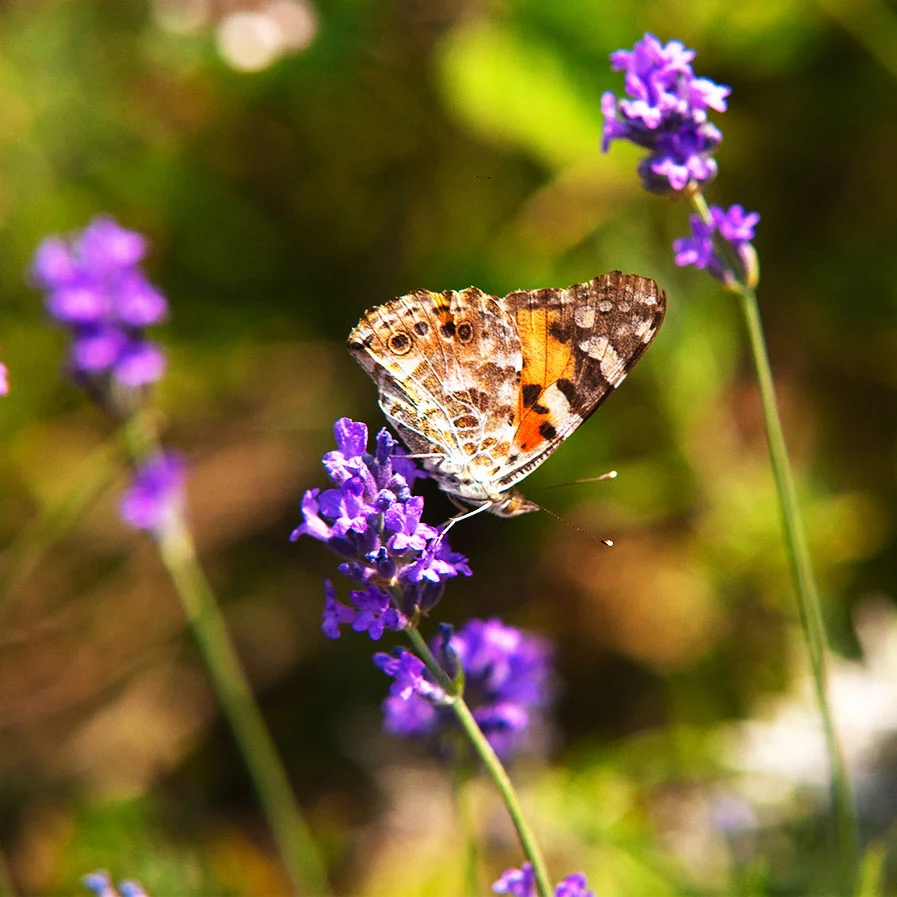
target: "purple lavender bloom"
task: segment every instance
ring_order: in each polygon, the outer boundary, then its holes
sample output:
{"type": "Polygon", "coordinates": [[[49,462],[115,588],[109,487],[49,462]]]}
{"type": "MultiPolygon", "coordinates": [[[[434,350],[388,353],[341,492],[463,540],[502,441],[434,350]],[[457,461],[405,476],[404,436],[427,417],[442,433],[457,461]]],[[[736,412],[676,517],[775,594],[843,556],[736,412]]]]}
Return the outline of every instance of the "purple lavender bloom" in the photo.
{"type": "MultiPolygon", "coordinates": [[[[473,619],[452,635],[450,627],[432,647],[448,677],[457,681],[459,668],[463,674],[464,697],[478,724],[497,753],[503,757],[509,757],[522,746],[526,735],[539,723],[550,698],[550,651],[542,640],[493,619],[486,621],[473,619]]],[[[378,655],[377,665],[386,673],[397,677],[406,668],[395,666],[396,659],[401,658],[407,666],[416,661],[416,668],[428,687],[404,684],[398,691],[395,683],[383,706],[386,728],[396,734],[415,737],[436,736],[455,727],[455,718],[450,710],[439,705],[443,692],[432,682],[419,659],[402,650],[393,657],[393,666],[387,666],[383,659],[389,655],[378,655]]]]}
{"type": "Polygon", "coordinates": [[[165,452],[147,461],[136,471],[132,484],[121,498],[120,515],[123,521],[134,528],[147,530],[157,534],[182,510],[184,502],[184,486],[185,472],[182,457],[170,452],[165,452]]]}
{"type": "Polygon", "coordinates": [[[338,449],[325,454],[323,464],[335,488],[307,490],[301,502],[303,521],[290,535],[293,541],[306,534],[322,542],[344,560],[337,569],[364,590],[350,593],[352,607],[337,602],[331,585],[327,586],[323,630],[330,637],[338,637],[340,625],[348,624],[378,640],[385,629],[403,629],[411,617],[430,610],[440,599],[447,579],[471,573],[465,557],[452,551],[438,529],[422,522],[423,498],[411,494],[410,484],[421,475],[385,428],[377,434],[374,455],[367,451],[368,433],[366,425],[343,417],[333,427],[338,449]]]}
{"type": "Polygon", "coordinates": [[[716,205],[710,206],[711,222],[707,224],[697,213],[690,216],[692,236],[676,239],[673,244],[676,264],[681,266],[694,265],[698,268],[706,268],[712,276],[727,286],[742,284],[752,287],[756,286],[759,272],[756,252],[750,241],[754,238],[754,229],[760,218],[759,213],[745,213],[743,207],[735,204],[726,211],[716,205]],[[730,250],[727,254],[722,254],[717,250],[720,242],[727,243],[730,250]],[[733,271],[732,262],[737,266],[733,271]]]}
{"type": "Polygon", "coordinates": [[[120,882],[116,890],[107,871],[101,870],[84,876],[81,880],[85,887],[94,892],[97,897],[147,897],[146,892],[140,884],[135,881],[127,880],[120,882]]]}
{"type": "Polygon", "coordinates": [[[587,890],[587,881],[585,876],[581,873],[574,873],[564,879],[556,888],[555,893],[555,897],[595,897],[595,892],[591,890],[587,890]]]}
{"type": "Polygon", "coordinates": [[[47,291],[46,306],[51,315],[71,332],[73,341],[69,356],[69,367],[75,380],[101,386],[110,378],[129,388],[138,388],[161,379],[166,364],[161,351],[143,337],[143,329],[167,318],[167,303],[163,295],[147,281],[139,266],[146,252],[146,240],[139,234],[120,227],[111,217],[96,217],[82,232],[67,240],[57,237],[46,238],[37,248],[31,270],[32,277],[37,286],[47,291]]]}
{"type": "Polygon", "coordinates": [[[689,186],[706,183],[715,177],[718,168],[712,156],[722,139],[720,131],[706,120],[708,109],[725,112],[729,88],[695,76],[691,66],[695,53],[678,41],[671,41],[665,46],[649,33],[630,51],[620,50],[610,55],[612,70],[625,72],[625,89],[630,99],[618,100],[612,92],[605,92],[600,105],[605,119],[601,149],[606,152],[615,139],[627,140],[650,151],[637,170],[644,186],[654,192],[682,191],[689,186]]]}
{"type": "Polygon", "coordinates": [[[8,395],[9,391],[8,372],[6,366],[2,363],[0,363],[0,396],[8,395]]]}
{"type": "MultiPolygon", "coordinates": [[[[139,882],[132,880],[125,880],[120,882],[118,886],[120,897],[148,897],[147,893],[139,882]]],[[[571,897],[578,897],[578,895],[571,895],[571,897]]]]}
{"type": "Polygon", "coordinates": [[[375,665],[388,675],[392,676],[395,680],[390,687],[390,696],[407,702],[415,694],[432,704],[443,703],[446,699],[446,693],[441,687],[432,682],[422,661],[412,653],[404,649],[396,649],[393,655],[380,652],[374,656],[375,665]]]}
{"type": "MultiPolygon", "coordinates": [[[[493,884],[493,892],[499,894],[507,894],[513,897],[537,897],[536,885],[534,872],[531,864],[527,862],[519,869],[510,869],[505,872],[500,879],[493,884]]],[[[555,897],[595,897],[594,891],[588,890],[585,876],[580,873],[574,873],[563,880],[555,889],[555,897]]]]}
{"type": "Polygon", "coordinates": [[[519,869],[514,868],[506,870],[499,880],[493,884],[493,892],[497,894],[507,894],[513,897],[536,897],[536,886],[534,870],[531,863],[527,862],[519,869]]]}

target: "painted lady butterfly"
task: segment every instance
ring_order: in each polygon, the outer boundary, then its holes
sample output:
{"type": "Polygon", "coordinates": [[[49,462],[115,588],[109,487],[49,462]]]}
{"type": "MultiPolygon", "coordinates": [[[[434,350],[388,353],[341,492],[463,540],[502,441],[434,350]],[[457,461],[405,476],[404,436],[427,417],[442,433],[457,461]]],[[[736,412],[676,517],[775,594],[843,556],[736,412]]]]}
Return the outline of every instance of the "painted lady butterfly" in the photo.
{"type": "Polygon", "coordinates": [[[368,311],[347,338],[350,352],[378,385],[380,406],[401,439],[456,504],[510,517],[540,508],[512,487],[540,465],[620,384],[654,338],[664,317],[666,297],[655,281],[615,271],[571,287],[512,292],[501,299],[474,288],[440,293],[418,290],[368,311]]]}

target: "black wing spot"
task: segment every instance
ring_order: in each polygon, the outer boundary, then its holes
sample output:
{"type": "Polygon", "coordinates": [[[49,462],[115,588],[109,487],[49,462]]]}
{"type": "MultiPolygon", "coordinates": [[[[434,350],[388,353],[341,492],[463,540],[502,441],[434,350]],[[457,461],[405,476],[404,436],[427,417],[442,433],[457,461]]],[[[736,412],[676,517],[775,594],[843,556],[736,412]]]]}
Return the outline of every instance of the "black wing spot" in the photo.
{"type": "Polygon", "coordinates": [[[563,323],[557,320],[553,320],[549,326],[548,331],[550,336],[554,339],[563,344],[567,344],[572,340],[574,333],[574,328],[569,322],[563,323]]]}
{"type": "Polygon", "coordinates": [[[557,435],[557,431],[552,425],[547,422],[543,422],[539,428],[539,433],[547,440],[553,439],[557,435]]]}
{"type": "Polygon", "coordinates": [[[457,336],[462,343],[467,343],[473,338],[473,329],[471,324],[465,321],[457,325],[457,336]]]}
{"type": "Polygon", "coordinates": [[[549,408],[543,405],[537,403],[532,406],[532,411],[537,414],[541,415],[545,415],[549,414],[549,408]]]}
{"type": "Polygon", "coordinates": [[[440,328],[442,333],[446,338],[450,338],[454,337],[456,330],[456,326],[454,321],[449,321],[444,324],[440,328]]]}
{"type": "Polygon", "coordinates": [[[412,340],[405,332],[397,332],[391,336],[388,342],[388,346],[392,352],[399,355],[405,354],[412,349],[412,340]]]}
{"type": "Polygon", "coordinates": [[[542,387],[538,384],[525,384],[522,391],[523,402],[524,406],[528,407],[534,405],[542,392],[542,387]]]}
{"type": "Polygon", "coordinates": [[[429,331],[429,324],[424,321],[417,321],[413,326],[414,331],[421,336],[426,336],[429,331]]]}

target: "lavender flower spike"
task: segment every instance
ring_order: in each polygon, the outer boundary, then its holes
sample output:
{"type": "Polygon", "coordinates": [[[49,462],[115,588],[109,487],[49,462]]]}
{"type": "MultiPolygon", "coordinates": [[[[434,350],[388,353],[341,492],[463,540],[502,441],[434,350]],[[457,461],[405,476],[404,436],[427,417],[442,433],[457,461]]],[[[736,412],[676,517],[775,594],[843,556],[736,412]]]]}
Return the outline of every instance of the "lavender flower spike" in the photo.
{"type": "MultiPolygon", "coordinates": [[[[531,864],[527,862],[519,869],[510,869],[505,872],[500,879],[493,884],[493,892],[497,894],[506,894],[512,897],[537,897],[535,877],[531,864]]],[[[558,884],[555,890],[555,897],[595,897],[594,891],[588,890],[585,876],[580,873],[574,873],[558,884]]]]}
{"type": "Polygon", "coordinates": [[[161,350],[144,338],[144,328],[165,320],[168,309],[164,296],[147,281],[139,266],[146,252],[146,240],[139,234],[122,228],[110,217],[102,216],[94,219],[83,231],[69,239],[49,237],[37,247],[30,274],[36,285],[47,292],[46,306],[51,316],[68,329],[73,340],[69,356],[69,368],[74,379],[104,396],[111,380],[132,389],[157,381],[164,373],[165,363],[161,350]]]}
{"type": "Polygon", "coordinates": [[[132,484],[121,497],[120,514],[123,521],[134,528],[146,530],[158,535],[175,516],[181,513],[184,503],[184,485],[185,473],[183,459],[175,453],[167,452],[150,459],[136,471],[132,484]]]}
{"type": "Polygon", "coordinates": [[[113,886],[110,876],[106,871],[101,870],[84,876],[81,880],[85,887],[94,892],[97,897],[148,897],[146,892],[140,884],[131,880],[126,880],[119,883],[118,890],[113,886]]]}
{"type": "MultiPolygon", "coordinates": [[[[478,724],[497,753],[504,758],[512,757],[544,724],[544,712],[552,696],[550,686],[550,651],[542,640],[493,619],[486,621],[473,619],[455,634],[446,626],[442,637],[431,646],[449,678],[456,680],[459,667],[463,674],[465,698],[478,724]]],[[[455,729],[456,721],[452,711],[442,706],[443,692],[433,683],[420,660],[409,652],[400,649],[393,655],[379,654],[374,659],[379,668],[396,679],[383,706],[386,729],[396,734],[413,737],[436,738],[455,729]]]]}
{"type": "Polygon", "coordinates": [[[613,70],[625,72],[625,90],[630,98],[618,100],[611,91],[602,96],[601,106],[605,121],[601,148],[606,152],[614,140],[627,140],[651,152],[639,165],[638,172],[646,189],[663,193],[683,191],[713,180],[718,167],[712,156],[722,139],[722,133],[707,120],[708,109],[725,112],[729,88],[695,76],[691,66],[695,53],[676,40],[663,45],[652,34],[647,34],[631,51],[621,50],[610,55],[613,70]]]}
{"type": "Polygon", "coordinates": [[[328,637],[338,637],[340,625],[348,624],[378,640],[385,629],[403,629],[415,615],[428,612],[440,599],[447,579],[471,573],[465,557],[452,551],[438,529],[420,521],[424,506],[422,497],[411,494],[410,484],[421,475],[385,429],[377,434],[374,454],[367,452],[368,432],[365,424],[342,417],[333,427],[338,449],[325,454],[323,463],[334,488],[307,490],[301,502],[303,521],[291,534],[292,541],[306,535],[323,542],[343,560],[337,569],[362,589],[350,593],[351,606],[337,602],[332,585],[327,585],[323,629],[328,637]]]}
{"type": "Polygon", "coordinates": [[[675,263],[680,266],[693,265],[699,268],[705,268],[715,278],[731,289],[739,283],[754,289],[759,279],[759,268],[756,251],[750,241],[754,238],[754,229],[760,218],[759,213],[745,213],[743,207],[736,204],[726,210],[714,205],[710,206],[711,222],[707,224],[697,213],[690,216],[692,236],[674,240],[675,263]],[[720,243],[728,245],[728,252],[720,253],[720,243]]]}

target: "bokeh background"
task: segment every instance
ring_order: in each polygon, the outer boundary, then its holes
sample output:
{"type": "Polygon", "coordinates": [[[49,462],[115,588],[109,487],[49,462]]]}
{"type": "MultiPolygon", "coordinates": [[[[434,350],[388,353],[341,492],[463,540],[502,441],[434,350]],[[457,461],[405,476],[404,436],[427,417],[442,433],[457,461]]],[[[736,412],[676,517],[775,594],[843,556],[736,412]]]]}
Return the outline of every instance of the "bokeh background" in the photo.
{"type": "MultiPolygon", "coordinates": [[[[317,542],[288,543],[303,489],[321,484],[333,421],[344,414],[381,426],[374,387],[345,351],[344,338],[364,309],[411,290],[479,287],[494,293],[578,282],[615,268],[652,276],[669,292],[670,311],[658,339],[623,388],[527,484],[527,492],[574,526],[539,513],[511,521],[476,518],[452,532],[453,545],[470,556],[475,576],[450,585],[437,617],[456,623],[487,615],[549,635],[557,645],[558,704],[548,757],[521,762],[514,771],[557,877],[581,868],[600,893],[804,893],[830,889],[832,864],[820,753],[757,399],[736,304],[702,273],[673,267],[670,241],[687,232],[687,206],[640,190],[634,146],[599,153],[601,92],[623,90],[606,57],[650,32],[697,49],[696,72],[733,87],[711,200],[759,211],[760,297],[785,425],[834,645],[835,702],[858,787],[871,867],[887,866],[897,798],[891,743],[897,730],[897,639],[894,618],[897,251],[897,12],[876,0],[598,2],[594,0],[128,0],[9,0],[0,7],[0,353],[13,389],[0,408],[0,837],[6,881],[24,894],[77,894],[79,875],[101,866],[161,894],[279,894],[287,888],[250,786],[152,543],[119,523],[116,498],[126,476],[110,446],[110,423],[59,376],[66,340],[48,321],[26,274],[35,245],[47,234],[74,231],[103,211],[152,239],[149,273],[173,307],[161,334],[171,365],[156,395],[166,441],[190,457],[190,503],[200,551],[340,895],[461,895],[463,847],[447,771],[424,751],[381,733],[379,707],[388,682],[371,664],[372,643],[352,633],[333,643],[320,634],[323,582],[335,563],[317,542]],[[540,488],[612,469],[618,480],[540,492],[540,488]],[[89,493],[84,510],[71,514],[73,497],[89,493]]],[[[520,856],[502,811],[487,786],[469,790],[480,839],[483,888],[520,856]]],[[[438,491],[427,491],[432,523],[452,513],[438,491]]]]}

